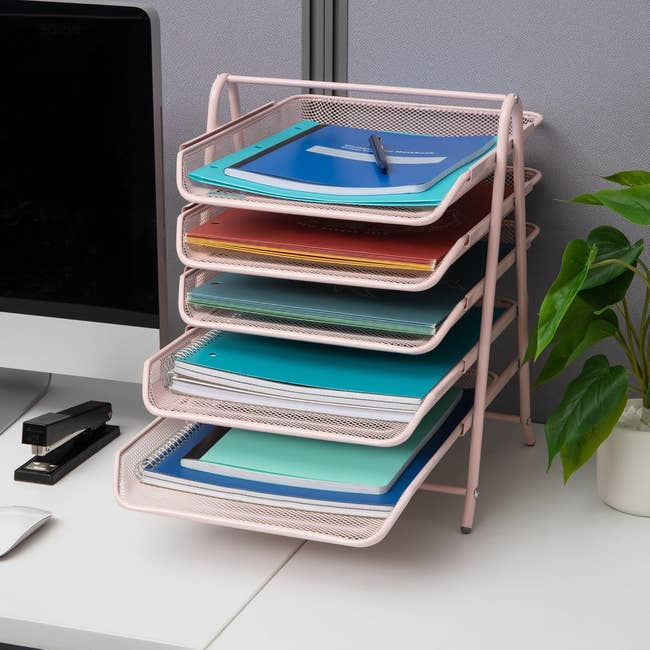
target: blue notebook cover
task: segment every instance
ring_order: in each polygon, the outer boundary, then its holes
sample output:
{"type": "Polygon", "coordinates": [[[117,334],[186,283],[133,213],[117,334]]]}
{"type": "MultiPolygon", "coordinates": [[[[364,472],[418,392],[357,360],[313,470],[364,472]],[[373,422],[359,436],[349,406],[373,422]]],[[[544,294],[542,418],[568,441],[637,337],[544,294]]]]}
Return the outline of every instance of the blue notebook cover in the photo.
{"type": "MultiPolygon", "coordinates": [[[[381,494],[352,493],[294,487],[260,482],[219,475],[183,467],[180,463],[181,459],[203,440],[215,431],[215,427],[204,424],[198,424],[188,430],[186,435],[179,444],[175,444],[170,452],[165,454],[161,453],[157,461],[143,464],[143,470],[163,477],[167,476],[182,480],[203,483],[233,489],[287,497],[363,505],[386,506],[394,506],[408,486],[467,414],[473,406],[474,393],[470,390],[465,390],[458,403],[449,416],[406,468],[388,492],[381,494]]],[[[422,420],[415,431],[431,429],[435,424],[430,412],[422,420]]]]}
{"type": "Polygon", "coordinates": [[[273,147],[264,150],[225,169],[226,176],[248,179],[261,184],[298,190],[337,194],[371,194],[413,193],[423,191],[455,169],[485,153],[494,143],[494,136],[433,136],[361,129],[343,126],[319,124],[273,147]],[[376,162],[368,139],[374,134],[381,137],[389,165],[388,173],[383,173],[376,162]]]}
{"type": "MultiPolygon", "coordinates": [[[[454,327],[437,348],[428,353],[416,356],[405,355],[246,335],[228,332],[211,332],[174,356],[175,360],[202,368],[295,385],[334,390],[422,399],[459,361],[479,341],[481,310],[473,307],[454,327]]],[[[498,308],[494,310],[494,318],[498,318],[505,310],[498,308]]]]}
{"type": "MultiPolygon", "coordinates": [[[[293,139],[306,133],[309,135],[312,129],[323,126],[313,121],[304,120],[256,143],[190,172],[189,177],[195,181],[285,199],[315,202],[366,205],[413,205],[432,206],[440,203],[459,177],[468,170],[485,154],[494,150],[496,140],[495,136],[466,136],[470,138],[484,138],[485,145],[476,156],[467,162],[456,161],[456,167],[441,178],[429,174],[429,180],[439,178],[429,188],[417,192],[397,193],[390,190],[390,185],[384,185],[382,194],[351,194],[348,186],[347,194],[326,194],[319,191],[278,187],[274,187],[243,178],[238,178],[228,174],[253,157],[249,164],[261,165],[261,153],[268,151],[275,156],[275,152],[281,150],[274,148],[285,142],[301,142],[293,139]]],[[[366,160],[351,160],[307,152],[305,155],[325,157],[357,165],[363,165],[366,170],[366,176],[372,174],[397,178],[403,176],[404,170],[398,172],[398,168],[419,167],[419,165],[393,164],[387,176],[376,169],[366,160]]],[[[352,129],[352,131],[363,132],[365,140],[364,146],[369,152],[368,135],[372,133],[381,134],[387,144],[386,137],[392,136],[423,138],[431,138],[436,137],[352,129]]],[[[380,179],[379,183],[391,183],[385,179],[380,179]]],[[[358,154],[371,155],[362,151],[358,154]]],[[[346,129],[351,127],[332,127],[346,129]]]]}
{"type": "MultiPolygon", "coordinates": [[[[188,303],[274,317],[302,320],[311,322],[404,333],[431,334],[457,304],[484,276],[486,246],[484,242],[479,242],[465,254],[458,264],[453,265],[446,276],[435,286],[425,291],[410,293],[288,280],[230,274],[225,273],[196,287],[188,292],[188,303]]],[[[501,255],[513,247],[502,245],[501,255]]]]}

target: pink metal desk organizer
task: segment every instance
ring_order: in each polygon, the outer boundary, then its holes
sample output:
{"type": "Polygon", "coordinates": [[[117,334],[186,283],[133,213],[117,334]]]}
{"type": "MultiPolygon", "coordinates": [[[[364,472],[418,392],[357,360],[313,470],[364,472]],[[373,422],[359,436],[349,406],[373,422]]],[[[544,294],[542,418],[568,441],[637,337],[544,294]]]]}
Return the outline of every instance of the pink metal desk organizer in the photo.
{"type": "Polygon", "coordinates": [[[478,493],[484,417],[520,422],[527,445],[536,443],[530,419],[529,365],[521,363],[527,347],[527,249],[540,231],[525,220],[525,198],[542,176],[536,170],[524,168],[524,141],[542,121],[540,114],[524,111],[519,96],[466,92],[253,77],[222,74],[215,80],[209,98],[207,132],[179,148],[176,180],[181,195],[190,202],[178,217],[177,252],[186,269],[180,278],[179,309],[188,331],[144,363],[143,396],[146,408],[158,418],[117,453],[115,490],[119,502],[128,508],[243,529],[351,546],[370,546],[386,536],[417,489],[463,496],[462,532],[471,532],[478,493]],[[386,519],[296,510],[187,493],[140,483],[137,469],[140,462],[189,422],[204,422],[275,433],[380,446],[398,445],[409,437],[425,414],[451,386],[458,383],[475,389],[474,407],[410,484],[386,519]],[[167,388],[165,378],[175,353],[211,329],[416,355],[433,350],[471,305],[482,305],[480,340],[427,396],[409,423],[378,421],[203,399],[175,394],[167,388]],[[189,171],[268,136],[302,119],[355,127],[443,135],[496,134],[497,148],[460,176],[440,205],[433,207],[379,207],[320,204],[271,198],[203,185],[188,178],[189,171]],[[201,251],[186,246],[184,234],[227,208],[253,209],[318,217],[416,226],[435,222],[461,196],[480,182],[492,183],[491,209],[484,219],[459,240],[432,272],[396,272],[259,258],[219,250],[201,251]],[[431,337],[400,336],[269,319],[264,322],[235,313],[193,307],[185,302],[188,290],[222,272],[226,272],[414,292],[432,287],[467,250],[481,239],[488,239],[485,278],[470,290],[431,337]],[[374,96],[389,95],[459,103],[464,105],[436,104],[337,96],[295,95],[242,114],[239,96],[240,85],[327,89],[374,96]],[[424,481],[457,439],[470,432],[470,449],[466,479],[463,485],[444,485],[424,481]],[[490,343],[517,319],[517,356],[498,374],[489,371],[490,343]],[[518,374],[520,405],[518,416],[487,412],[487,407],[514,375],[518,374]],[[515,264],[517,269],[517,302],[496,298],[496,280],[515,264]],[[224,92],[228,98],[231,121],[217,126],[218,104],[224,92]],[[514,243],[514,249],[499,261],[499,246],[502,240],[514,243]],[[493,324],[494,304],[506,308],[493,324]],[[515,188],[504,200],[506,182],[515,188]],[[503,218],[514,212],[512,221],[503,218]]]}

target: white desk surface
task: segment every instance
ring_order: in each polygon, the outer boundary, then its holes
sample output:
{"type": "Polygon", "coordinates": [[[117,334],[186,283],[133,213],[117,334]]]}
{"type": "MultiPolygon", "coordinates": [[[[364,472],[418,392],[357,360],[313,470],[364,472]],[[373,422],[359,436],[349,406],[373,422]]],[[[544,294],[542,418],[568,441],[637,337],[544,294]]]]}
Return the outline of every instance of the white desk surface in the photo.
{"type": "MultiPolygon", "coordinates": [[[[250,650],[258,647],[287,650],[377,650],[426,646],[451,650],[637,650],[650,646],[650,520],[623,515],[602,504],[596,494],[593,462],[563,487],[557,466],[548,477],[544,471],[546,452],[543,438],[535,449],[523,448],[518,428],[490,421],[486,431],[481,489],[474,533],[465,537],[458,531],[462,501],[458,496],[419,493],[386,539],[374,548],[352,549],[255,534],[127,511],[117,506],[112,493],[112,463],[118,440],[52,487],[13,482],[13,471],[30,453],[19,444],[19,425],[0,436],[0,502],[43,507],[55,511],[56,518],[0,562],[0,640],[54,650],[153,650],[202,647],[211,650],[250,650]]],[[[124,442],[152,418],[142,408],[137,386],[55,377],[50,393],[30,414],[59,409],[91,398],[111,400],[124,442]]],[[[459,481],[467,439],[458,444],[437,470],[436,479],[459,481]]]]}
{"type": "Polygon", "coordinates": [[[13,481],[13,470],[31,457],[30,448],[20,443],[21,420],[0,436],[0,504],[33,506],[53,511],[55,518],[0,561],[0,641],[52,650],[151,650],[179,648],[203,649],[303,542],[297,540],[240,531],[129,511],[119,506],[113,495],[113,466],[116,450],[154,418],[142,407],[140,385],[54,376],[49,393],[25,417],[59,410],[90,399],[112,401],[114,414],[111,423],[121,425],[122,435],[55,485],[47,486],[13,481]]]}
{"type": "MultiPolygon", "coordinates": [[[[308,542],[217,639],[209,650],[248,650],[261,647],[288,650],[390,650],[410,648],[432,648],[448,650],[642,650],[650,648],[650,519],[627,516],[606,506],[597,498],[593,462],[563,486],[558,466],[545,475],[546,449],[541,425],[536,427],[540,439],[536,448],[523,448],[518,428],[491,421],[487,427],[476,524],[472,535],[460,535],[461,497],[430,493],[418,493],[383,543],[367,549],[351,549],[308,542]]],[[[466,437],[440,465],[438,476],[460,477],[466,437]]]]}

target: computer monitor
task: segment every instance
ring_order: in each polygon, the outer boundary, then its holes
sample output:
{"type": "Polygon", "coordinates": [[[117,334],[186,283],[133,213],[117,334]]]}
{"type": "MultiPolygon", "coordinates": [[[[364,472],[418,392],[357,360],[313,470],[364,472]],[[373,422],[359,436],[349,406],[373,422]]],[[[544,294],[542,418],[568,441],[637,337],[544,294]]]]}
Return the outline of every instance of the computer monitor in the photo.
{"type": "MultiPolygon", "coordinates": [[[[143,361],[165,340],[164,226],[162,204],[162,159],[159,32],[157,15],[152,9],[128,4],[4,0],[0,5],[0,87],[0,148],[3,158],[0,180],[0,368],[14,369],[0,386],[0,404],[22,400],[16,396],[30,381],[24,370],[141,382],[143,361]]],[[[19,414],[0,416],[0,430],[19,414]]]]}

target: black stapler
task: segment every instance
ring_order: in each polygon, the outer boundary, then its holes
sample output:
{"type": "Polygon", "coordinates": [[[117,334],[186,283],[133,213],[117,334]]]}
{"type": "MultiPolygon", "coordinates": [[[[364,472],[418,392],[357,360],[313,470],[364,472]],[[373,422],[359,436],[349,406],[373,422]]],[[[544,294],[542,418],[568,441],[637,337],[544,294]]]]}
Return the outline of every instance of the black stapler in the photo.
{"type": "Polygon", "coordinates": [[[56,413],[48,413],[23,422],[22,443],[32,446],[33,458],[15,470],[14,480],[52,485],[121,434],[119,427],[107,424],[112,415],[112,406],[109,402],[89,401],[56,413]]]}

